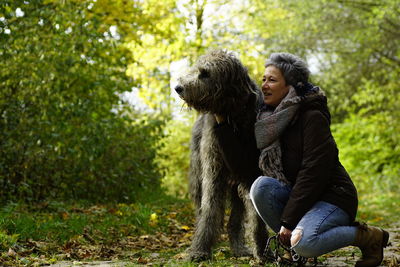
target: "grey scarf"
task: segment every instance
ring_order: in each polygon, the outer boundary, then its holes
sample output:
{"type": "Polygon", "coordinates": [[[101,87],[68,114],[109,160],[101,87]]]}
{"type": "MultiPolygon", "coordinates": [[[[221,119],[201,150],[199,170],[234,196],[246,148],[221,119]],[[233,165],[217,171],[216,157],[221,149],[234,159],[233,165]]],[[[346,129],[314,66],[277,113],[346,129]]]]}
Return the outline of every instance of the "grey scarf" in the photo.
{"type": "Polygon", "coordinates": [[[308,102],[325,96],[324,92],[317,87],[314,87],[303,96],[298,96],[294,88],[291,86],[287,95],[274,110],[267,110],[259,112],[255,126],[255,134],[257,146],[261,151],[261,154],[259,160],[259,166],[264,175],[275,178],[287,184],[290,184],[283,172],[282,162],[281,159],[282,155],[280,143],[280,137],[284,131],[290,124],[296,116],[298,109],[303,102],[308,102]]]}

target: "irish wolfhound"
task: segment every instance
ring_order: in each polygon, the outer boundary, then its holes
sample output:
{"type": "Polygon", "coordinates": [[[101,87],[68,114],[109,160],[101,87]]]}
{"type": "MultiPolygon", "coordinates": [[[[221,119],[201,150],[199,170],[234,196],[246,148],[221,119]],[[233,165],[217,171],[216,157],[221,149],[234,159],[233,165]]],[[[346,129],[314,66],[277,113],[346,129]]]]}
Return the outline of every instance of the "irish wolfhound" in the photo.
{"type": "Polygon", "coordinates": [[[244,224],[247,210],[249,224],[255,244],[253,253],[255,257],[260,259],[267,239],[267,233],[265,225],[256,213],[248,197],[249,186],[258,177],[238,177],[238,173],[232,173],[224,163],[218,142],[215,135],[214,128],[217,123],[213,114],[224,115],[235,130],[243,136],[251,138],[254,133],[254,125],[257,107],[261,99],[260,91],[249,76],[247,70],[233,54],[222,50],[216,50],[201,56],[193,68],[184,76],[179,79],[179,83],[175,89],[180,96],[188,105],[201,113],[192,129],[191,154],[189,181],[190,192],[196,206],[196,227],[192,243],[188,251],[190,259],[198,261],[211,258],[211,249],[216,242],[223,227],[226,199],[230,193],[231,207],[231,212],[227,228],[232,253],[236,256],[251,255],[250,251],[245,245],[244,224]],[[245,179],[246,183],[239,183],[245,179]]]}

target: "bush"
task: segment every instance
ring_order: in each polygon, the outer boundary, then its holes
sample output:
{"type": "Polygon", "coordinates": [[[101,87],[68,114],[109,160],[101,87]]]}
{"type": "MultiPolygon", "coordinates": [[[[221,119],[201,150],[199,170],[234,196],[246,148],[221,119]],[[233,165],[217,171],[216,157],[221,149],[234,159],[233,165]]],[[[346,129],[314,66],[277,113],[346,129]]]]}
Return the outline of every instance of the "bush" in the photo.
{"type": "Polygon", "coordinates": [[[124,74],[130,54],[122,45],[122,39],[112,38],[105,16],[90,11],[91,1],[68,1],[64,3],[56,1],[7,1],[0,6],[0,69],[0,186],[1,190],[0,201],[15,200],[36,201],[46,198],[82,198],[103,201],[133,201],[140,192],[159,188],[160,175],[154,161],[162,125],[161,121],[136,111],[122,102],[119,96],[122,92],[130,90],[136,84],[124,74]]]}
{"type": "Polygon", "coordinates": [[[400,192],[400,188],[398,184],[400,155],[398,125],[393,123],[391,114],[383,112],[372,115],[363,117],[359,115],[348,118],[342,123],[332,126],[334,135],[339,147],[341,161],[351,176],[359,191],[366,193],[372,192],[400,192]]]}
{"type": "Polygon", "coordinates": [[[167,124],[164,130],[164,136],[161,140],[162,145],[156,159],[158,164],[162,168],[164,173],[162,181],[162,185],[170,195],[183,198],[188,197],[188,180],[190,156],[190,147],[191,129],[195,118],[194,114],[190,114],[184,120],[183,118],[172,120],[167,124]]]}

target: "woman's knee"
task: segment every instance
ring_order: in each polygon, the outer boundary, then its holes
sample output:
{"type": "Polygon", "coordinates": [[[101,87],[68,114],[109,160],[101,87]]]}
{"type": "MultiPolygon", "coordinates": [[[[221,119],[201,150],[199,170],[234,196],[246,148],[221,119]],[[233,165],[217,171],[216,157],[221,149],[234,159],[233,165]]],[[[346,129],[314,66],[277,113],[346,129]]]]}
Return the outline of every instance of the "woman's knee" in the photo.
{"type": "Polygon", "coordinates": [[[250,197],[253,201],[258,196],[259,192],[259,187],[260,181],[263,177],[261,176],[257,178],[252,184],[250,190],[250,197]]]}
{"type": "Polygon", "coordinates": [[[305,237],[303,228],[299,227],[298,227],[293,230],[291,238],[291,246],[297,254],[303,257],[310,258],[316,257],[318,252],[315,248],[316,241],[316,237],[305,237]]]}
{"type": "Polygon", "coordinates": [[[302,238],[303,234],[303,229],[301,228],[297,228],[293,230],[290,241],[291,242],[291,246],[294,247],[299,243],[302,238]]]}
{"type": "Polygon", "coordinates": [[[251,198],[253,202],[264,201],[265,195],[272,191],[271,186],[275,183],[276,179],[264,176],[259,176],[253,183],[250,190],[250,198],[251,198]]]}

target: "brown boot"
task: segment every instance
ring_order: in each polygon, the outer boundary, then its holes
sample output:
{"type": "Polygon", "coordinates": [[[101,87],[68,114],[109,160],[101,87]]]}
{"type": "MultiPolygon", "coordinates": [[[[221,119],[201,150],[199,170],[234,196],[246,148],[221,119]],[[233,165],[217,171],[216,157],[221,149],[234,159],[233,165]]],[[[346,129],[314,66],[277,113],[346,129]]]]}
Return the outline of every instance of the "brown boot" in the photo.
{"type": "Polygon", "coordinates": [[[382,229],[374,227],[367,226],[366,224],[359,224],[354,245],[360,248],[362,255],[361,260],[357,261],[355,267],[372,267],[379,266],[383,259],[383,249],[387,246],[389,237],[389,233],[382,229]]]}

